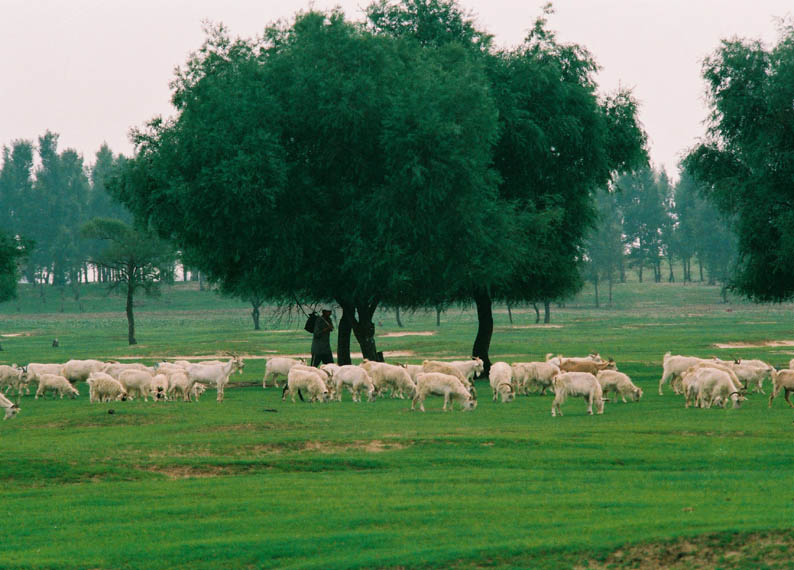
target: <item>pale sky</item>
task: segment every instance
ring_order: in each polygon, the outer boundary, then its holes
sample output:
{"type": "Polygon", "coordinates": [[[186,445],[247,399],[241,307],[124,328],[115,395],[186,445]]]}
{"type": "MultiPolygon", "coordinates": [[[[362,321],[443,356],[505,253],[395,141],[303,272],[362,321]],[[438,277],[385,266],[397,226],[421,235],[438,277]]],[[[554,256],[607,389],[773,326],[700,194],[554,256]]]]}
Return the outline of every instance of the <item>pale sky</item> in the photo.
{"type": "MultiPolygon", "coordinates": [[[[256,37],[269,22],[287,18],[311,5],[305,0],[0,0],[0,147],[18,139],[35,140],[48,129],[60,135],[59,149],[75,148],[90,165],[103,141],[116,153],[132,154],[128,131],[157,115],[172,116],[169,84],[174,72],[203,41],[202,21],[223,22],[234,36],[256,37]]],[[[549,23],[562,41],[579,43],[589,49],[603,69],[597,79],[602,93],[622,86],[632,88],[641,105],[640,118],[648,134],[652,162],[676,177],[677,164],[684,151],[702,135],[707,111],[704,100],[705,86],[700,74],[702,59],[717,48],[721,39],[735,36],[760,39],[772,45],[778,39],[778,19],[792,16],[794,5],[790,0],[556,0],[549,23]]],[[[547,0],[462,0],[461,5],[474,15],[480,27],[494,35],[497,46],[512,46],[521,42],[547,0]]],[[[350,19],[359,20],[369,0],[316,0],[311,4],[318,10],[340,5],[350,19]]]]}

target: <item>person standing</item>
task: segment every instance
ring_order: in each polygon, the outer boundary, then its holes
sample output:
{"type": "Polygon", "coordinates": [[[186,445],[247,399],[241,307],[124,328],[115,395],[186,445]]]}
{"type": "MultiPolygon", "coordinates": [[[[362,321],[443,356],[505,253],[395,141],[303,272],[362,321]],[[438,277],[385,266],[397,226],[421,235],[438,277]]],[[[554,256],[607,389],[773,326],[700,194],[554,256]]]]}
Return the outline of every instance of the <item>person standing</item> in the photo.
{"type": "Polygon", "coordinates": [[[331,310],[327,309],[323,309],[320,316],[315,320],[311,352],[312,357],[311,362],[312,366],[317,367],[321,364],[333,363],[334,361],[330,343],[330,334],[334,327],[331,321],[331,310]]]}

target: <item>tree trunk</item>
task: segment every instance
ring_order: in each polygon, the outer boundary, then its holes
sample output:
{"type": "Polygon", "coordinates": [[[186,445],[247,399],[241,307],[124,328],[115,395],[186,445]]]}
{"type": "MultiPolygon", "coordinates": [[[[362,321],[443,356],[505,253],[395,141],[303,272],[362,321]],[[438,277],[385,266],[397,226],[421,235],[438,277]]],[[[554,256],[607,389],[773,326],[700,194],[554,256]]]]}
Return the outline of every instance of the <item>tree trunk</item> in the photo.
{"type": "Polygon", "coordinates": [[[474,344],[472,351],[472,356],[481,358],[484,365],[483,377],[487,377],[490,369],[491,363],[489,356],[489,352],[490,344],[493,333],[493,324],[492,303],[489,294],[483,290],[479,290],[475,292],[474,297],[477,309],[478,321],[478,329],[474,344]]]}
{"type": "Polygon", "coordinates": [[[199,291],[204,291],[204,285],[203,274],[199,271],[198,273],[197,271],[198,277],[199,287],[199,291]]]}
{"type": "Polygon", "coordinates": [[[532,304],[534,308],[536,315],[535,325],[536,323],[537,325],[540,321],[540,314],[539,309],[537,305],[537,303],[533,302],[532,304]]]}
{"type": "Polygon", "coordinates": [[[137,344],[135,337],[135,326],[133,308],[133,284],[130,279],[127,284],[126,311],[128,323],[128,337],[129,345],[133,345],[137,344]]]}
{"type": "Polygon", "coordinates": [[[508,303],[507,306],[508,315],[509,319],[509,323],[512,327],[513,324],[513,321],[511,307],[510,303],[508,303]]]}
{"type": "Polygon", "coordinates": [[[643,269],[644,269],[642,264],[640,264],[639,267],[638,276],[640,284],[641,283],[643,282],[643,269]]]}
{"type": "Polygon", "coordinates": [[[609,304],[611,307],[613,300],[613,277],[611,271],[610,274],[608,278],[608,298],[609,304]]]}
{"type": "Polygon", "coordinates": [[[251,301],[252,307],[252,317],[254,325],[254,330],[261,330],[260,325],[260,316],[259,305],[255,301],[251,301]]]}
{"type": "Polygon", "coordinates": [[[668,259],[669,269],[669,273],[668,282],[672,283],[675,282],[675,277],[673,269],[673,258],[671,255],[668,259]]]}
{"type": "Polygon", "coordinates": [[[368,360],[375,361],[379,360],[375,339],[375,324],[371,321],[378,303],[375,300],[372,304],[368,304],[360,302],[356,305],[356,310],[358,318],[354,320],[352,329],[355,337],[361,348],[363,357],[368,360]]]}
{"type": "Polygon", "coordinates": [[[595,301],[595,307],[598,308],[600,307],[599,300],[598,279],[597,275],[593,280],[594,287],[595,301]]]}
{"type": "Polygon", "coordinates": [[[441,308],[437,306],[436,309],[436,326],[439,327],[440,327],[440,316],[442,312],[442,310],[441,308]]]}
{"type": "Polygon", "coordinates": [[[395,314],[397,323],[399,328],[403,328],[403,325],[401,321],[400,314],[400,308],[396,306],[395,310],[395,314]]]}
{"type": "Polygon", "coordinates": [[[354,318],[352,314],[354,310],[351,305],[341,304],[343,311],[342,316],[338,324],[337,347],[337,361],[340,366],[352,364],[350,349],[350,344],[354,318]]]}
{"type": "Polygon", "coordinates": [[[699,274],[700,280],[701,284],[704,280],[704,266],[700,258],[698,258],[699,274]]]}
{"type": "Polygon", "coordinates": [[[550,323],[550,301],[548,300],[544,300],[544,324],[546,324],[550,323]]]}

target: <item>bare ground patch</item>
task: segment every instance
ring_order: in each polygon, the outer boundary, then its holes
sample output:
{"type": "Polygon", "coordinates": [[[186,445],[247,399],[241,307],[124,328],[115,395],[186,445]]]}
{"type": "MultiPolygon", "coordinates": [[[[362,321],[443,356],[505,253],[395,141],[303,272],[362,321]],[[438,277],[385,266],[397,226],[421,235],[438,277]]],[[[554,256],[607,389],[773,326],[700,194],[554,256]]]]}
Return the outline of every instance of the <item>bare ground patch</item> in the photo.
{"type": "Polygon", "coordinates": [[[228,467],[230,466],[212,465],[193,466],[195,465],[161,466],[150,465],[138,467],[143,471],[162,474],[171,479],[198,478],[211,478],[232,475],[245,470],[241,469],[228,467]]]}
{"type": "Polygon", "coordinates": [[[722,343],[717,343],[713,344],[714,347],[724,349],[754,348],[761,347],[794,347],[794,340],[772,340],[770,341],[744,342],[722,343]]]}
{"type": "Polygon", "coordinates": [[[576,570],[603,570],[617,568],[627,568],[639,570],[701,570],[717,568],[725,569],[754,568],[783,569],[791,568],[791,553],[794,548],[794,531],[786,530],[749,533],[724,533],[682,538],[667,542],[657,542],[634,545],[619,549],[609,554],[602,560],[589,560],[583,565],[576,566],[576,570]]]}
{"type": "Polygon", "coordinates": [[[327,454],[332,454],[347,451],[365,451],[369,453],[380,453],[380,452],[404,449],[407,444],[400,442],[384,442],[380,440],[359,440],[351,442],[321,442],[317,441],[311,442],[307,442],[304,446],[302,451],[309,452],[317,452],[327,454]]]}
{"type": "Polygon", "coordinates": [[[495,327],[495,330],[504,331],[519,329],[560,329],[565,327],[560,324],[531,324],[529,325],[517,325],[501,326],[495,327]]]}

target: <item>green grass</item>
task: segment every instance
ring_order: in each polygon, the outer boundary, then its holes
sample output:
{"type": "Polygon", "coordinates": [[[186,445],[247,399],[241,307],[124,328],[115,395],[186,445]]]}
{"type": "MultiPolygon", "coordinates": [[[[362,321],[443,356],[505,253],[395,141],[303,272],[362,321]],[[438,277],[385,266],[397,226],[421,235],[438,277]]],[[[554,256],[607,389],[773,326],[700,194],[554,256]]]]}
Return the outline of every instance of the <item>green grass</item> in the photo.
{"type": "MultiPolygon", "coordinates": [[[[507,405],[490,402],[486,382],[479,385],[480,405],[474,413],[440,413],[441,400],[427,401],[427,413],[410,412],[406,401],[385,399],[370,403],[295,404],[280,401],[280,390],[243,387],[228,390],[221,405],[210,391],[196,404],[128,402],[89,404],[84,384],[77,400],[22,400],[20,416],[0,424],[3,547],[0,551],[0,568],[356,568],[373,567],[636,568],[645,556],[667,566],[690,561],[686,548],[717,553],[700,567],[786,568],[785,547],[794,544],[790,526],[794,516],[794,468],[789,451],[794,417],[781,400],[770,411],[765,396],[754,395],[741,410],[686,410],[680,397],[655,395],[663,352],[764,358],[780,367],[794,355],[794,347],[760,347],[764,341],[794,339],[792,305],[759,306],[735,300],[721,304],[718,287],[628,283],[616,287],[613,308],[594,309],[590,290],[552,312],[552,327],[534,327],[534,310],[514,310],[512,328],[505,309],[496,307],[491,359],[511,361],[542,358],[545,353],[581,354],[593,349],[612,357],[646,392],[640,404],[607,404],[604,416],[587,416],[581,399],[566,402],[562,419],[550,417],[551,397],[530,396],[507,405]],[[713,345],[724,342],[759,343],[752,348],[720,349],[713,345]]],[[[298,319],[263,322],[265,330],[253,331],[247,306],[180,284],[138,307],[138,346],[127,347],[123,301],[91,286],[83,292],[83,307],[53,304],[36,313],[37,290],[22,288],[20,301],[0,305],[0,332],[3,336],[0,363],[134,356],[148,363],[160,356],[215,354],[229,349],[253,356],[306,353],[310,342],[298,319]],[[50,348],[56,335],[62,346],[50,348]]],[[[432,336],[378,337],[378,349],[409,354],[391,359],[415,363],[425,358],[468,355],[477,326],[473,310],[447,310],[438,329],[434,313],[403,314],[404,328],[398,329],[393,313],[378,313],[379,333],[434,331],[432,336]]],[[[235,382],[260,382],[265,360],[250,358],[235,382]]]]}

